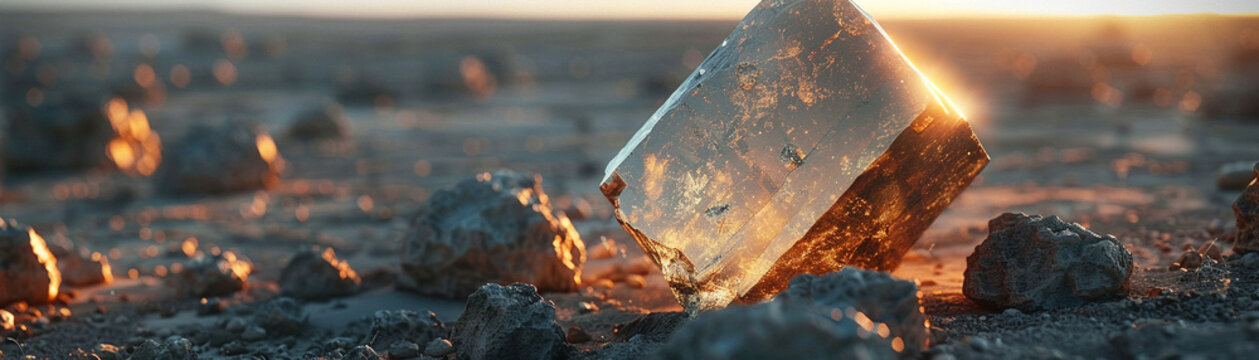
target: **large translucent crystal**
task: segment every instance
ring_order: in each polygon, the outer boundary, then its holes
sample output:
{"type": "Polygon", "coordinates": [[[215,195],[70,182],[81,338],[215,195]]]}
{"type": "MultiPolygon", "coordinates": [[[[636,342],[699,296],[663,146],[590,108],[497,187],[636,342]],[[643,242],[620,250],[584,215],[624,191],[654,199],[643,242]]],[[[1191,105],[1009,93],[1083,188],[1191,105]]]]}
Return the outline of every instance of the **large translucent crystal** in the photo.
{"type": "Polygon", "coordinates": [[[962,114],[912,66],[869,15],[850,2],[830,0],[766,0],[760,3],[653,115],[609,164],[601,189],[616,208],[616,218],[658,264],[682,305],[692,311],[723,307],[732,301],[755,302],[771,298],[800,273],[825,274],[849,266],[890,271],[928,226],[989,161],[962,114]]]}

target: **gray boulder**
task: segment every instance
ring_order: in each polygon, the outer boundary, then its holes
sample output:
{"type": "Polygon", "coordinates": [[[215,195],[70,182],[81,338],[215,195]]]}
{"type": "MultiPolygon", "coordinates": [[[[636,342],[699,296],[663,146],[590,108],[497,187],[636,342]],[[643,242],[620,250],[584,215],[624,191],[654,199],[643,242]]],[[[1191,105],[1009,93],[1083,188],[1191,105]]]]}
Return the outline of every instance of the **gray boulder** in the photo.
{"type": "Polygon", "coordinates": [[[456,298],[465,297],[486,283],[506,284],[516,282],[529,283],[544,291],[574,291],[578,289],[581,267],[585,261],[585,245],[567,218],[553,214],[548,198],[542,189],[540,176],[528,176],[510,171],[500,171],[493,173],[484,173],[459,183],[456,187],[436,192],[423,206],[413,220],[410,231],[406,238],[400,266],[402,270],[401,285],[420,293],[456,298]]]}
{"type": "Polygon", "coordinates": [[[653,356],[657,359],[720,359],[724,360],[783,359],[895,359],[901,356],[893,347],[892,340],[878,335],[872,327],[864,327],[851,317],[831,316],[791,302],[773,301],[768,303],[706,312],[682,326],[653,356]]]}
{"type": "Polygon", "coordinates": [[[43,239],[29,227],[21,225],[14,221],[5,221],[0,218],[0,306],[15,302],[44,303],[51,301],[58,293],[61,278],[56,259],[43,239]]]}
{"type": "Polygon", "coordinates": [[[72,96],[50,91],[46,93],[43,103],[34,107],[24,102],[15,102],[6,107],[7,123],[3,129],[3,162],[10,170],[44,170],[75,169],[93,167],[107,162],[106,145],[117,134],[97,102],[83,97],[72,96]]]}
{"type": "Polygon", "coordinates": [[[1015,308],[1026,312],[1082,305],[1087,302],[1117,297],[1125,293],[1133,268],[1133,256],[1114,236],[1100,236],[1075,223],[1067,223],[1055,216],[1046,218],[1036,215],[1006,213],[989,221],[989,235],[967,259],[963,288],[964,295],[979,304],[991,308],[1015,308]]]}
{"type": "Polygon", "coordinates": [[[495,284],[487,284],[469,296],[465,310],[457,321],[451,338],[459,359],[566,359],[575,355],[575,350],[566,342],[564,332],[555,321],[555,308],[553,303],[542,298],[530,284],[515,284],[503,286],[495,284]]]}
{"type": "Polygon", "coordinates": [[[349,134],[349,123],[342,107],[333,101],[315,106],[298,114],[288,129],[288,135],[294,138],[306,140],[333,139],[346,138],[349,134]]]}
{"type": "MultiPolygon", "coordinates": [[[[1241,254],[1253,252],[1259,252],[1259,182],[1251,182],[1232,206],[1235,213],[1237,231],[1234,251],[1241,254]]],[[[1255,177],[1259,177],[1259,163],[1256,163],[1252,171],[1255,177]]]]}
{"type": "Polygon", "coordinates": [[[918,296],[918,289],[914,282],[896,279],[885,273],[848,267],[839,272],[818,276],[804,274],[797,276],[790,281],[789,288],[777,296],[774,301],[814,308],[822,313],[855,311],[861,313],[873,322],[887,325],[890,334],[889,338],[900,338],[906,353],[916,354],[926,349],[929,339],[926,324],[927,320],[922,311],[918,296]]]}
{"type": "Polygon", "coordinates": [[[304,250],[295,255],[282,271],[279,283],[282,295],[300,299],[313,300],[322,300],[337,297],[352,295],[358,291],[361,281],[358,275],[347,262],[337,258],[332,248],[327,248],[322,251],[311,249],[304,250]]]}
{"type": "Polygon", "coordinates": [[[228,121],[218,126],[199,125],[192,128],[182,139],[168,150],[155,176],[156,187],[161,191],[168,193],[229,193],[269,188],[277,183],[284,166],[284,162],[277,149],[273,139],[258,124],[242,121],[228,121]]]}

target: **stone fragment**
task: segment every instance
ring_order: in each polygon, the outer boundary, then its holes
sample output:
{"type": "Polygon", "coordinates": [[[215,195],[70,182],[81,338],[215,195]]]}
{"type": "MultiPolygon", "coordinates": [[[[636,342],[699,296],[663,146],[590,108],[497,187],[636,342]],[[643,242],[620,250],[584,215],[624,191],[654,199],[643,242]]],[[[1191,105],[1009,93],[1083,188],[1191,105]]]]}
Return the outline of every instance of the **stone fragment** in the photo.
{"type": "Polygon", "coordinates": [[[703,313],[679,328],[655,355],[655,359],[721,359],[725,360],[780,359],[897,359],[901,357],[891,340],[879,335],[873,323],[869,320],[838,314],[831,316],[784,302],[775,301],[756,305],[730,308],[703,313]]]}
{"type": "Polygon", "coordinates": [[[231,252],[223,252],[220,256],[203,255],[188,261],[184,265],[184,269],[177,278],[176,288],[178,293],[190,297],[209,297],[229,295],[246,288],[248,276],[252,271],[252,265],[245,261],[236,258],[235,254],[231,252]]]}
{"type": "Polygon", "coordinates": [[[169,193],[226,193],[269,188],[278,182],[280,173],[284,170],[284,161],[278,152],[275,142],[259,125],[243,121],[229,121],[217,126],[199,125],[190,130],[179,143],[173,145],[156,173],[155,184],[159,190],[169,193]]]}
{"type": "Polygon", "coordinates": [[[456,298],[465,297],[486,283],[529,283],[544,291],[575,291],[580,283],[580,270],[586,258],[584,243],[568,219],[553,213],[547,196],[543,191],[540,176],[528,176],[505,170],[492,173],[483,173],[459,183],[455,188],[435,192],[414,218],[406,240],[401,262],[401,285],[421,293],[456,298]]]}
{"type": "Polygon", "coordinates": [[[0,306],[15,302],[46,303],[56,298],[61,282],[61,274],[57,267],[57,260],[42,237],[32,229],[11,220],[7,221],[0,219],[0,306]]]}
{"type": "Polygon", "coordinates": [[[58,264],[62,275],[63,283],[73,286],[88,286],[102,284],[111,284],[113,280],[112,268],[107,257],[98,252],[88,252],[85,248],[80,248],[59,258],[58,264]]]}
{"type": "Polygon", "coordinates": [[[454,352],[455,350],[452,343],[448,340],[439,338],[435,338],[426,345],[424,352],[425,355],[433,357],[444,357],[454,352]]]}
{"type": "Polygon", "coordinates": [[[298,114],[288,129],[288,135],[294,138],[306,140],[333,139],[338,139],[347,137],[349,133],[349,122],[342,107],[334,102],[328,102],[308,109],[298,114]]]}
{"type": "Polygon", "coordinates": [[[282,295],[300,299],[315,300],[322,300],[338,297],[351,295],[358,291],[361,281],[358,275],[347,262],[337,258],[332,248],[327,248],[322,252],[311,249],[304,250],[295,255],[282,271],[279,283],[282,295]]]}
{"type": "Polygon", "coordinates": [[[451,339],[461,359],[553,359],[570,357],[575,351],[565,340],[565,333],[555,321],[555,311],[554,304],[538,295],[534,287],[526,284],[514,284],[505,286],[486,284],[469,296],[465,310],[456,323],[451,339]]]}
{"type": "Polygon", "coordinates": [[[131,360],[180,360],[199,359],[198,355],[193,349],[193,344],[190,340],[176,335],[173,335],[162,340],[147,339],[140,343],[132,352],[129,358],[131,360]]]}
{"type": "Polygon", "coordinates": [[[106,145],[116,134],[96,100],[89,100],[84,97],[48,91],[41,106],[32,106],[24,101],[19,103],[14,102],[5,107],[8,122],[2,133],[5,138],[2,152],[5,166],[13,170],[48,170],[89,168],[106,163],[106,145]]]}
{"type": "Polygon", "coordinates": [[[660,267],[678,299],[688,311],[723,307],[732,301],[754,303],[774,297],[798,273],[825,274],[850,266],[879,270],[892,270],[919,236],[989,161],[961,112],[915,69],[868,15],[849,1],[791,0],[761,2],[686,80],[610,162],[600,189],[614,205],[616,218],[660,267]]]}
{"type": "Polygon", "coordinates": [[[1259,163],[1246,161],[1236,162],[1226,164],[1220,167],[1217,177],[1216,183],[1218,188],[1224,190],[1243,190],[1256,178],[1255,173],[1255,168],[1259,167],[1259,163]]]}
{"type": "Polygon", "coordinates": [[[437,318],[436,314],[429,312],[423,314],[408,310],[379,310],[373,315],[370,333],[364,334],[362,341],[371,343],[385,349],[390,349],[397,344],[402,343],[427,344],[431,341],[447,336],[449,331],[443,323],[437,318]]]}
{"type": "Polygon", "coordinates": [[[1124,293],[1133,270],[1132,254],[1113,236],[1096,234],[1075,223],[1067,223],[1055,216],[1046,218],[1036,215],[1007,213],[989,221],[989,235],[967,259],[963,288],[964,295],[979,304],[991,308],[1016,308],[1025,312],[1082,305],[1086,302],[1116,297],[1124,293]]]}
{"type": "MultiPolygon", "coordinates": [[[[1236,218],[1236,225],[1237,231],[1234,251],[1240,254],[1252,252],[1259,252],[1259,181],[1252,181],[1234,203],[1233,208],[1236,218]]],[[[1259,179],[1259,163],[1257,163],[1252,171],[1255,177],[1259,179]]]]}
{"type": "Polygon", "coordinates": [[[927,321],[919,301],[917,285],[910,281],[896,279],[885,273],[854,268],[845,268],[839,272],[820,276],[805,274],[799,275],[791,281],[788,289],[778,295],[775,300],[802,306],[811,306],[822,312],[841,311],[851,308],[875,323],[887,325],[890,339],[899,339],[906,353],[917,354],[927,348],[929,339],[927,321]]]}

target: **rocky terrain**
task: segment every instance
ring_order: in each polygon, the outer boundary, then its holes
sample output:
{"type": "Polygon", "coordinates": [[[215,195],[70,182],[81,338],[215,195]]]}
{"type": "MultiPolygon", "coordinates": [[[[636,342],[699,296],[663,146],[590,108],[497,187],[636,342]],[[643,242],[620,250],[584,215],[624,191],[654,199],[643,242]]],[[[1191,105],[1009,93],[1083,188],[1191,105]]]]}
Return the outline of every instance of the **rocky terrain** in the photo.
{"type": "Polygon", "coordinates": [[[0,293],[1,358],[63,359],[280,358],[374,359],[585,358],[762,358],[796,351],[880,358],[1240,358],[1253,353],[1259,331],[1259,254],[1255,254],[1255,191],[1243,189],[1259,157],[1259,123],[1247,105],[1259,64],[1259,20],[1205,16],[1085,19],[889,21],[882,24],[908,56],[965,111],[993,162],[928,230],[891,275],[854,270],[796,279],[779,299],[686,317],[653,263],[613,219],[610,205],[597,188],[605,165],[657,106],[728,32],[735,22],[541,22],[486,20],[348,20],[175,13],[67,13],[0,13],[3,63],[4,168],[0,195],[0,274],[16,290],[0,293]]]}

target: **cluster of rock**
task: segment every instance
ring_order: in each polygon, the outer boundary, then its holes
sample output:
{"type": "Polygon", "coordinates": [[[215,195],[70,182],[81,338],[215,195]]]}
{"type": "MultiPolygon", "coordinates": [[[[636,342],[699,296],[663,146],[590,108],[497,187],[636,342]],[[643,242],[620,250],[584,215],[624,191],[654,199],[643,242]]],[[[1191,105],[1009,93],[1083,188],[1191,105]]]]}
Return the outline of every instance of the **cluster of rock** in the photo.
{"type": "Polygon", "coordinates": [[[456,187],[436,192],[423,206],[414,218],[405,242],[401,262],[402,286],[421,293],[456,298],[466,297],[486,283],[529,283],[544,291],[576,291],[580,283],[581,268],[586,259],[585,245],[567,217],[553,214],[547,195],[543,192],[540,176],[529,176],[505,170],[492,173],[484,173],[459,183],[456,187]]]}
{"type": "Polygon", "coordinates": [[[182,139],[168,150],[163,163],[156,173],[155,184],[159,190],[168,193],[226,193],[269,188],[277,183],[284,168],[284,161],[280,155],[273,139],[257,124],[245,121],[236,120],[225,122],[217,126],[199,125],[190,130],[182,139]]]}
{"type": "Polygon", "coordinates": [[[989,235],[967,259],[963,289],[964,295],[980,305],[992,308],[1014,308],[1027,312],[1057,308],[1078,306],[1091,301],[1118,297],[1126,291],[1129,279],[1133,272],[1133,259],[1131,253],[1113,236],[1096,234],[1075,223],[1067,223],[1055,216],[1046,218],[1036,215],[1007,213],[989,221],[989,235]]]}

